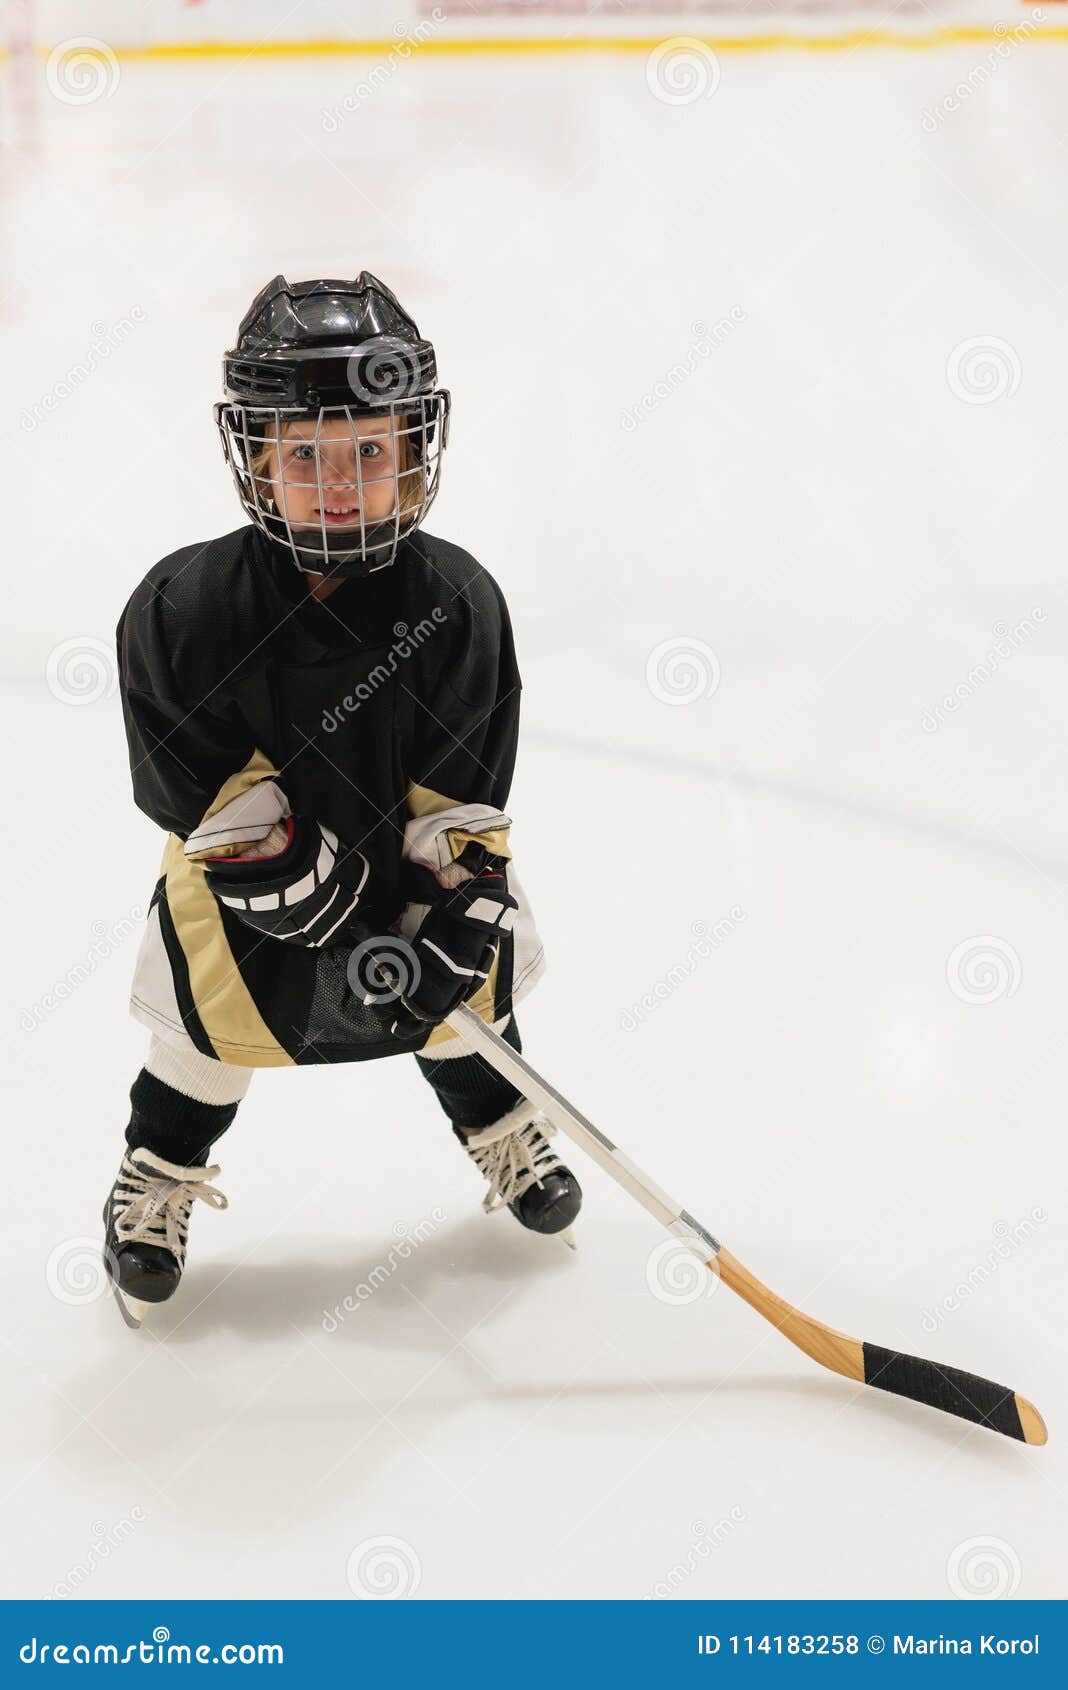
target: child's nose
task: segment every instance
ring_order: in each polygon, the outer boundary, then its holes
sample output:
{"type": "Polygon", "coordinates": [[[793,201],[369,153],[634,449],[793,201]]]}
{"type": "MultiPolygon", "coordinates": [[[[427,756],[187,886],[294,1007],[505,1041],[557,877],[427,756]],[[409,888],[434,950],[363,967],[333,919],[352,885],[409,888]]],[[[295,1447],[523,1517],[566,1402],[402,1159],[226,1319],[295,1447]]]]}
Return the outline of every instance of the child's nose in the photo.
{"type": "Polygon", "coordinates": [[[357,452],[351,444],[339,443],[330,450],[326,457],[326,466],[331,474],[340,479],[356,481],[357,475],[357,452]]]}

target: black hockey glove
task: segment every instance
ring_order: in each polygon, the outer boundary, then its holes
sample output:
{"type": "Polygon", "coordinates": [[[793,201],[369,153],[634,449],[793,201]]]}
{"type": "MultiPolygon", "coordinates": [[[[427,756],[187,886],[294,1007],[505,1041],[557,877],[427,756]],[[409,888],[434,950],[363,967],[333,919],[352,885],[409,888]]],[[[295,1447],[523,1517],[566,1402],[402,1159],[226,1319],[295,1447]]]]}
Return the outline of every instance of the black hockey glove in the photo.
{"type": "Polygon", "coordinates": [[[358,850],[342,845],[330,828],[309,818],[288,816],[278,826],[287,830],[284,847],[272,856],[218,857],[205,861],[206,881],[217,898],[243,922],[278,939],[306,947],[321,947],[329,941],[342,942],[347,924],[355,921],[370,870],[367,860],[358,850]]]}
{"type": "Polygon", "coordinates": [[[508,889],[505,859],[488,854],[482,846],[470,844],[457,862],[471,874],[454,887],[443,886],[431,870],[412,864],[408,872],[408,890],[411,903],[430,906],[409,941],[413,965],[400,1000],[408,1017],[400,1016],[395,1030],[400,1036],[413,1031],[419,1022],[439,1023],[483,985],[490,971],[500,933],[510,931],[518,905],[508,889]]]}

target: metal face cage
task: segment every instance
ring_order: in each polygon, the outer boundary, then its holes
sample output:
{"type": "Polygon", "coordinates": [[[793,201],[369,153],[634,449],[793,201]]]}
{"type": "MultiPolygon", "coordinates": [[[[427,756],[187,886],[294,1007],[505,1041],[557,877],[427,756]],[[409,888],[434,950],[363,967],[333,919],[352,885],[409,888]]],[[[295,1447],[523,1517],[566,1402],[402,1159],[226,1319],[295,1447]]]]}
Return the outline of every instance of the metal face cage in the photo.
{"type": "Polygon", "coordinates": [[[287,547],[298,570],[346,577],[367,574],[391,564],[401,540],[419,527],[437,494],[448,431],[450,396],[445,389],[428,394],[390,400],[368,407],[311,408],[220,403],[213,409],[226,457],[245,513],[264,534],[287,547]]]}

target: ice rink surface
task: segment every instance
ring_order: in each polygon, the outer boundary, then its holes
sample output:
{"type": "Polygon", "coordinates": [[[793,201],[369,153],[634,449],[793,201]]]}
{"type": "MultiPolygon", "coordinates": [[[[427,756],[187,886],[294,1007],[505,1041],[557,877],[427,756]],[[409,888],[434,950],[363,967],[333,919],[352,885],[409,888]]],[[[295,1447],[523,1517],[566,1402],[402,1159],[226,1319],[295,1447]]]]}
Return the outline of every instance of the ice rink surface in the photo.
{"type": "Polygon", "coordinates": [[[384,1579],[431,1597],[1063,1596],[1066,982],[1065,537],[1068,47],[1027,45],[949,112],[941,106],[982,50],[730,56],[715,94],[680,107],[651,94],[642,56],[427,58],[360,97],[362,61],[125,64],[111,97],[78,107],[39,94],[35,134],[5,161],[2,313],[9,490],[3,630],[7,893],[3,1512],[8,1596],[351,1597],[368,1542],[384,1579]],[[210,418],[221,357],[252,294],[271,276],[352,275],[364,266],[385,277],[435,340],[456,411],[442,494],[427,527],[467,546],[497,575],[512,606],[525,685],[525,734],[511,805],[516,856],[549,950],[550,970],[520,1018],[528,1057],[777,1291],[843,1331],[992,1376],[1033,1397],[1050,1422],[1050,1446],[1034,1450],[823,1373],[730,1295],[661,1271],[658,1227],[575,1152],[587,1193],[577,1255],[479,1211],[480,1185],[410,1061],[261,1073],[217,1154],[229,1212],[196,1211],[186,1282],[149,1330],[127,1333],[92,1264],[144,1038],[125,1015],[129,976],[163,838],[133,807],[108,649],[122,603],[156,557],[240,522],[210,418]]]}

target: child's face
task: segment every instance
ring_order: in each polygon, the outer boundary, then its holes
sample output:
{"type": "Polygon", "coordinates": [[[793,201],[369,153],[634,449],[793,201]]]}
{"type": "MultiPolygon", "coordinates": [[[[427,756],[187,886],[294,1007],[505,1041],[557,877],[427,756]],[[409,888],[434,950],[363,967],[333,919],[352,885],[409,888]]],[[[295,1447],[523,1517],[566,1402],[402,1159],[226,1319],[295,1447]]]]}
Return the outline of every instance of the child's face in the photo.
{"type": "Polygon", "coordinates": [[[288,422],[282,426],[280,445],[272,445],[260,484],[261,495],[269,494],[276,510],[295,527],[314,527],[340,531],[380,522],[394,514],[397,488],[395,469],[396,442],[390,417],[369,416],[348,418],[325,416],[317,426],[315,420],[288,422]]]}

